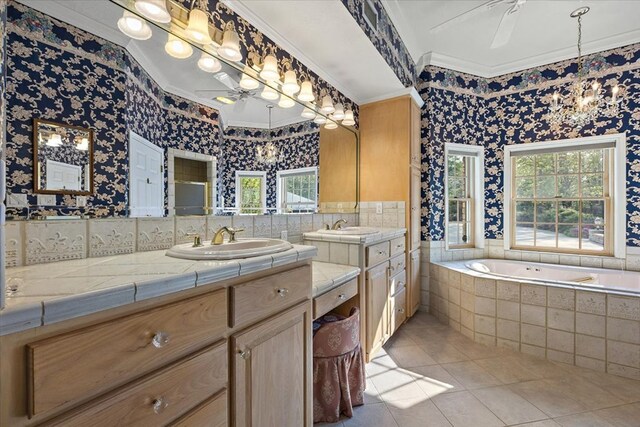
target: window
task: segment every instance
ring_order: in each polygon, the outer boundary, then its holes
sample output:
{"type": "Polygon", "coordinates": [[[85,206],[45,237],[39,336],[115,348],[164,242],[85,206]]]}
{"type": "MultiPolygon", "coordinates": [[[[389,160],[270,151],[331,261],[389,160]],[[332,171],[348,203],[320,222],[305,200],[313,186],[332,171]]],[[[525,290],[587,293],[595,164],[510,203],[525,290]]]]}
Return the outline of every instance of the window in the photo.
{"type": "Polygon", "coordinates": [[[446,162],[445,180],[446,184],[446,194],[445,198],[446,212],[445,218],[446,228],[446,242],[449,249],[473,247],[483,247],[484,228],[482,189],[483,181],[483,148],[479,146],[474,146],[459,144],[446,144],[445,154],[446,162]]]}
{"type": "MultiPolygon", "coordinates": [[[[505,147],[505,197],[505,216],[508,205],[510,223],[505,223],[505,229],[509,229],[509,247],[514,249],[603,255],[614,255],[615,222],[623,221],[616,212],[615,200],[624,200],[625,164],[623,142],[619,144],[612,138],[593,137],[567,141],[505,147]],[[617,171],[620,161],[622,171],[617,171]]],[[[621,209],[624,216],[624,201],[621,209]]]]}
{"type": "Polygon", "coordinates": [[[252,171],[236,171],[236,207],[240,214],[260,214],[266,212],[266,172],[252,171]]]}
{"type": "Polygon", "coordinates": [[[277,172],[277,200],[278,208],[283,212],[290,212],[295,213],[315,211],[318,205],[317,201],[318,187],[317,179],[318,167],[311,167],[281,171],[277,172]]]}

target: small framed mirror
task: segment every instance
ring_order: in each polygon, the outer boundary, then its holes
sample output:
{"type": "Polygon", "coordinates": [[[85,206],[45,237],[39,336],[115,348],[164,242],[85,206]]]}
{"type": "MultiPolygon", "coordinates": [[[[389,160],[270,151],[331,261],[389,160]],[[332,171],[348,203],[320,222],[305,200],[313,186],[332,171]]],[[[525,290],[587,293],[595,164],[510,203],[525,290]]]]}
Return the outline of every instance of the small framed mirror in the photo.
{"type": "Polygon", "coordinates": [[[33,122],[34,170],[34,192],[44,194],[63,194],[90,195],[93,191],[93,130],[86,128],[35,118],[33,122]]]}

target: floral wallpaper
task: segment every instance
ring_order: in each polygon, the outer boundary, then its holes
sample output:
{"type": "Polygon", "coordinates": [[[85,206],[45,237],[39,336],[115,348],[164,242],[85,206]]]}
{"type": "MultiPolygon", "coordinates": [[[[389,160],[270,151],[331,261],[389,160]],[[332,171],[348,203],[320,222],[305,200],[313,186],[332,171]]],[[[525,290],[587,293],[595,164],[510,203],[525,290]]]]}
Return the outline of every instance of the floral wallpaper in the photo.
{"type": "MultiPolygon", "coordinates": [[[[32,190],[32,119],[36,117],[94,129],[94,195],[87,198],[88,211],[98,216],[127,215],[128,197],[128,140],[130,131],[135,132],[157,145],[213,155],[218,153],[221,134],[217,110],[193,102],[163,91],[124,49],[96,36],[17,3],[10,2],[8,10],[8,32],[7,41],[8,65],[12,71],[7,78],[7,187],[10,192],[27,194],[29,205],[36,205],[36,197],[32,190]]],[[[72,206],[76,203],[72,196],[57,196],[57,203],[72,206]]],[[[9,208],[7,216],[26,216],[26,210],[9,208]]],[[[76,214],[75,208],[56,210],[63,214],[76,214]]]]}
{"type": "Polygon", "coordinates": [[[369,25],[364,17],[363,6],[366,0],[341,0],[343,4],[348,10],[375,47],[405,87],[410,87],[415,85],[417,79],[415,63],[382,4],[381,0],[370,0],[376,10],[378,17],[378,30],[374,31],[369,25]]]}
{"type": "Polygon", "coordinates": [[[577,67],[575,60],[565,61],[489,79],[482,78],[431,66],[425,68],[421,74],[418,89],[425,102],[422,113],[422,149],[423,153],[422,206],[423,240],[444,240],[444,142],[451,142],[485,146],[485,238],[500,239],[503,234],[503,149],[505,145],[616,133],[627,133],[627,246],[640,246],[640,43],[587,56],[585,61],[590,78],[596,78],[607,87],[617,83],[625,86],[627,92],[623,106],[616,115],[605,113],[594,122],[579,130],[565,125],[551,126],[546,118],[549,102],[555,90],[564,93],[569,89],[577,67]]]}
{"type": "Polygon", "coordinates": [[[268,165],[258,162],[255,156],[256,148],[268,142],[268,130],[264,129],[240,127],[229,127],[225,129],[219,171],[221,177],[224,202],[224,207],[235,207],[235,179],[236,171],[267,171],[267,207],[276,207],[276,175],[278,171],[317,166],[319,165],[319,150],[320,134],[318,126],[311,121],[272,129],[272,141],[277,148],[280,155],[279,161],[272,165],[268,165]]]}

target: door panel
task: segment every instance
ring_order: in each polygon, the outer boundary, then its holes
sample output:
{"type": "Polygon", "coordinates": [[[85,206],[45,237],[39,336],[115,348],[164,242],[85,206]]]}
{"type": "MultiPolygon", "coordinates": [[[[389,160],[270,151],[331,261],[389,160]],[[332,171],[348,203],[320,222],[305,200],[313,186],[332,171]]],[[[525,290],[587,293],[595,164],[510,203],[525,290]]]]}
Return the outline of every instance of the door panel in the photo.
{"type": "Polygon", "coordinates": [[[163,169],[164,157],[164,152],[162,148],[154,145],[135,134],[131,134],[130,143],[130,192],[131,216],[137,217],[144,216],[164,216],[164,173],[163,169]]]}

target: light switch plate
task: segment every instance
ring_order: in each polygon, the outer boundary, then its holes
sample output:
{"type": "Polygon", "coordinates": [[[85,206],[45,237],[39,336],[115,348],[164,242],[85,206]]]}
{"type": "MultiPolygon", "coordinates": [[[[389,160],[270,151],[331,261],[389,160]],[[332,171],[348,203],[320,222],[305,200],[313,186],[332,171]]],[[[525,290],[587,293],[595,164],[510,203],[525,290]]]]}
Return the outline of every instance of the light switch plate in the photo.
{"type": "Polygon", "coordinates": [[[288,238],[288,232],[287,230],[283,230],[282,229],[280,238],[283,240],[287,240],[288,238]]]}
{"type": "Polygon", "coordinates": [[[382,214],[383,212],[383,203],[381,202],[377,203],[376,204],[376,214],[382,214]]]}
{"type": "Polygon", "coordinates": [[[38,195],[37,196],[37,205],[40,206],[55,206],[56,204],[56,196],[54,195],[48,195],[40,194],[38,195]]]}
{"type": "Polygon", "coordinates": [[[85,207],[87,203],[87,197],[85,196],[76,196],[76,206],[79,207],[85,207]]]}
{"type": "Polygon", "coordinates": [[[28,207],[27,195],[20,193],[7,193],[7,207],[18,208],[24,208],[28,207]]]}

